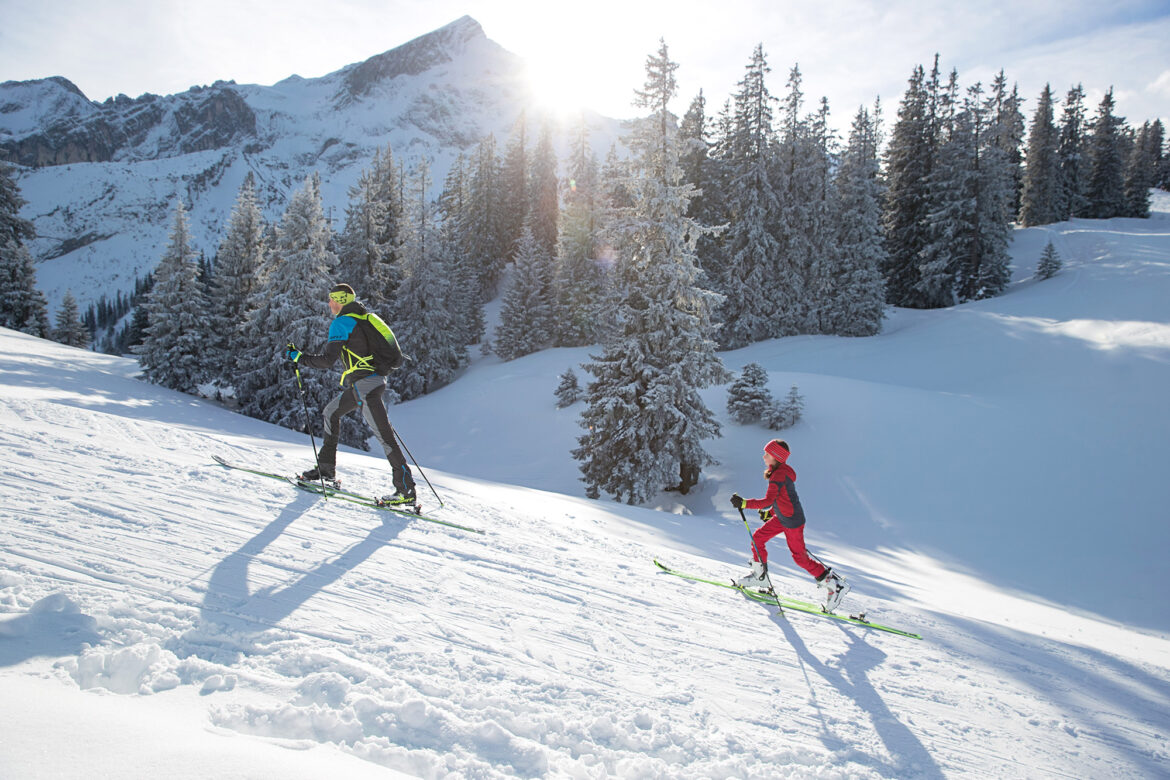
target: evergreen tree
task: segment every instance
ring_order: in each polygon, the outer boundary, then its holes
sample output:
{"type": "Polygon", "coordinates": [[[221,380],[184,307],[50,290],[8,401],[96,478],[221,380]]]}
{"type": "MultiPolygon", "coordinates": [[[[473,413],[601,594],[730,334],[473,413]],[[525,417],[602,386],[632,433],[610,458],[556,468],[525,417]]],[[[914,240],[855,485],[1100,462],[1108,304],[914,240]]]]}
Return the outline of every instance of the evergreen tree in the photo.
{"type": "Polygon", "coordinates": [[[489,135],[478,146],[471,162],[469,175],[467,201],[460,231],[463,250],[471,264],[478,269],[478,290],[481,303],[485,303],[496,296],[503,269],[509,253],[500,165],[496,154],[494,137],[489,135]]]}
{"type": "Polygon", "coordinates": [[[1045,280],[1053,277],[1062,269],[1062,262],[1051,240],[1047,244],[1043,252],[1039,263],[1035,275],[1038,280],[1045,280]]]}
{"type": "Polygon", "coordinates": [[[1019,221],[1023,227],[1049,224],[1060,220],[1059,190],[1060,186],[1059,131],[1054,121],[1053,97],[1050,86],[1046,84],[1033,117],[1028,143],[1025,175],[1023,180],[1019,221]]]}
{"type": "Polygon", "coordinates": [[[885,307],[885,291],[880,269],[887,260],[881,232],[881,214],[882,194],[878,154],[880,143],[880,104],[876,104],[872,116],[864,107],[860,108],[852,124],[848,145],[841,159],[835,183],[838,261],[828,269],[828,277],[835,283],[824,292],[825,297],[821,304],[821,325],[823,332],[845,336],[868,336],[880,333],[885,307]]]}
{"type": "Polygon", "coordinates": [[[549,345],[555,326],[552,293],[549,276],[551,261],[535,238],[530,224],[525,223],[515,258],[515,266],[510,286],[504,295],[500,316],[500,323],[495,332],[493,347],[496,354],[507,361],[535,352],[549,345]]]}
{"type": "Polygon", "coordinates": [[[784,335],[778,327],[775,295],[776,289],[787,289],[789,283],[781,259],[781,246],[773,232],[782,217],[777,185],[772,181],[771,158],[776,139],[773,124],[772,105],[774,101],[765,84],[765,76],[769,72],[762,46],[758,45],[753,52],[734,102],[735,107],[731,135],[725,142],[723,162],[729,181],[726,209],[731,223],[723,242],[725,260],[718,286],[725,297],[721,313],[720,345],[731,350],[777,335],[784,335]]]}
{"type": "Polygon", "coordinates": [[[250,171],[242,184],[223,239],[217,252],[216,271],[209,292],[213,328],[214,344],[209,344],[205,359],[212,375],[225,385],[235,384],[236,350],[249,339],[247,325],[249,300],[260,281],[258,275],[266,260],[265,224],[258,204],[253,176],[250,171]]]}
{"type": "Polygon", "coordinates": [[[1060,132],[1059,148],[1060,184],[1058,192],[1058,222],[1087,214],[1088,203],[1086,196],[1085,125],[1084,92],[1082,86],[1078,85],[1068,92],[1064,102],[1060,132]]]}
{"type": "Polygon", "coordinates": [[[507,257],[509,261],[514,257],[522,229],[532,203],[530,180],[530,154],[527,139],[527,115],[523,111],[514,125],[502,165],[500,175],[500,194],[503,204],[502,223],[507,257]]]}
{"type": "Polygon", "coordinates": [[[736,422],[742,424],[749,424],[761,421],[767,416],[775,401],[767,386],[768,376],[765,370],[757,363],[750,363],[744,366],[742,373],[731,386],[728,393],[727,410],[731,418],[736,422]]]}
{"type": "Polygon", "coordinates": [[[1085,216],[1096,219],[1107,219],[1125,214],[1123,135],[1124,119],[1113,115],[1115,104],[1111,88],[1103,98],[1093,123],[1091,135],[1088,141],[1087,208],[1085,216]]]}
{"type": "Polygon", "coordinates": [[[49,322],[47,301],[36,285],[35,267],[31,256],[23,243],[36,237],[32,223],[19,216],[19,210],[25,203],[13,178],[11,166],[0,164],[0,326],[9,328],[42,338],[48,338],[51,332],[49,322]]]}
{"type": "Polygon", "coordinates": [[[1022,150],[1025,130],[1025,120],[1021,107],[1022,102],[1018,94],[1018,87],[1014,86],[1008,92],[1006,74],[1001,70],[993,81],[988,103],[990,146],[994,148],[1008,186],[1008,209],[1013,218],[1020,212],[1022,185],[1024,171],[1022,150]]]}
{"type": "Polygon", "coordinates": [[[449,383],[467,362],[467,352],[462,333],[455,323],[455,313],[451,307],[451,273],[455,266],[455,250],[449,235],[440,230],[435,209],[429,198],[431,184],[429,164],[421,158],[410,176],[398,231],[399,239],[398,252],[403,268],[403,278],[396,301],[393,328],[402,349],[411,359],[402,369],[389,375],[389,384],[404,401],[435,391],[449,383]]]}
{"type": "Polygon", "coordinates": [[[1126,166],[1124,185],[1124,214],[1131,217],[1146,218],[1150,215],[1149,189],[1154,186],[1162,139],[1156,138],[1152,126],[1147,120],[1138,132],[1126,166]]]}
{"type": "Polygon", "coordinates": [[[588,129],[582,116],[569,158],[569,177],[564,191],[556,270],[556,319],[557,341],[560,346],[582,346],[600,341],[606,285],[605,272],[598,258],[602,226],[598,162],[588,143],[588,129]]]}
{"type": "Polygon", "coordinates": [[[473,235],[466,229],[470,199],[470,184],[465,156],[461,152],[448,174],[439,200],[440,242],[449,256],[452,287],[448,304],[455,317],[455,326],[459,332],[461,342],[466,345],[480,343],[486,326],[480,291],[480,272],[475,253],[473,235]]]}
{"type": "MultiPolygon", "coordinates": [[[[696,194],[690,203],[688,215],[701,224],[721,226],[730,222],[726,215],[726,197],[720,161],[713,158],[715,144],[712,139],[713,129],[706,113],[706,100],[701,89],[681,120],[679,131],[680,139],[680,166],[683,172],[683,181],[696,187],[696,194]]],[[[703,285],[720,291],[723,277],[719,235],[714,233],[701,235],[696,243],[696,253],[704,274],[703,285]]]]}
{"type": "Polygon", "coordinates": [[[637,92],[636,105],[650,109],[650,116],[636,122],[628,143],[631,152],[632,176],[624,183],[633,205],[622,214],[623,253],[617,266],[619,299],[614,314],[619,329],[586,369],[597,378],[589,386],[587,408],[580,419],[586,431],[572,455],[580,461],[588,496],[597,497],[601,490],[634,504],[648,499],[660,486],[674,480],[680,462],[700,467],[713,461],[702,447],[702,440],[719,435],[719,425],[698,391],[727,377],[716,353],[711,313],[719,297],[695,285],[700,272],[694,252],[695,240],[705,229],[686,216],[694,188],[682,182],[675,118],[667,108],[678,87],[665,42],[648,60],[645,87],[637,92]]]}
{"type": "Polygon", "coordinates": [[[765,418],[765,423],[771,430],[781,430],[791,427],[800,421],[803,415],[804,399],[800,394],[796,385],[792,385],[788,394],[782,403],[771,405],[765,418]]]}
{"type": "Polygon", "coordinates": [[[337,280],[351,285],[355,290],[363,291],[364,304],[377,308],[383,302],[386,291],[395,287],[386,276],[390,268],[387,256],[387,246],[384,242],[388,230],[387,223],[390,218],[390,205],[383,196],[396,192],[396,187],[387,187],[379,178],[379,169],[382,165],[380,149],[375,155],[371,168],[363,171],[358,180],[348,191],[349,200],[344,227],[338,239],[338,264],[335,274],[337,280]]]}
{"type": "Polygon", "coordinates": [[[90,344],[90,331],[80,318],[77,303],[69,289],[64,297],[61,307],[58,311],[52,336],[54,341],[70,346],[81,348],[88,348],[90,344]]]}
{"type": "Polygon", "coordinates": [[[887,254],[887,262],[882,271],[886,281],[887,302],[897,306],[920,307],[925,305],[919,289],[920,254],[928,243],[927,230],[930,206],[928,189],[931,178],[937,141],[936,111],[938,96],[932,94],[923,67],[916,66],[898,111],[898,116],[886,154],[886,174],[887,184],[883,223],[887,254]]]}
{"type": "Polygon", "coordinates": [[[802,75],[795,65],[790,71],[787,94],[783,103],[774,175],[780,190],[780,213],[773,229],[778,241],[780,265],[769,286],[773,321],[771,335],[778,338],[817,330],[816,315],[810,293],[813,270],[825,236],[821,219],[824,206],[821,152],[814,130],[801,114],[803,110],[802,75]]]}
{"type": "Polygon", "coordinates": [[[551,259],[556,256],[560,207],[558,197],[557,157],[553,148],[551,128],[547,123],[543,126],[540,138],[533,155],[530,182],[530,225],[534,239],[541,252],[551,259]]]}
{"type": "Polygon", "coordinates": [[[576,373],[570,368],[558,378],[560,381],[555,391],[555,396],[557,400],[556,406],[560,409],[566,408],[580,400],[582,393],[576,373]]]}
{"type": "Polygon", "coordinates": [[[829,124],[829,106],[827,98],[822,98],[820,107],[809,123],[807,164],[809,182],[808,207],[811,221],[809,235],[812,254],[806,287],[808,300],[806,322],[806,332],[832,333],[835,325],[843,259],[841,248],[837,244],[839,215],[836,211],[837,197],[835,190],[834,171],[840,164],[836,137],[829,124]]]}
{"type": "Polygon", "coordinates": [[[211,324],[206,295],[198,277],[198,257],[192,245],[185,208],[180,200],[176,206],[168,247],[155,270],[155,282],[146,304],[149,324],[145,331],[143,343],[135,349],[147,380],[165,387],[189,393],[194,392],[199,384],[207,379],[208,368],[203,359],[211,324]]]}
{"type": "Polygon", "coordinates": [[[927,187],[927,220],[922,233],[926,242],[920,251],[915,290],[917,303],[924,308],[938,308],[953,305],[956,301],[957,287],[961,264],[977,252],[978,225],[977,220],[979,140],[985,126],[985,115],[981,103],[982,89],[979,84],[971,88],[966,99],[960,103],[957,71],[952,70],[947,86],[940,92],[936,117],[938,124],[937,147],[927,187]]]}
{"type": "Polygon", "coordinates": [[[1000,295],[1011,281],[1009,248],[1012,238],[1012,221],[1018,212],[1019,170],[1018,149],[1022,123],[1016,96],[1004,97],[1001,73],[994,91],[983,106],[987,125],[984,132],[980,122],[974,123],[977,175],[975,230],[973,244],[975,252],[962,259],[958,284],[959,299],[963,301],[983,299],[1000,295]]]}
{"type": "MultiPolygon", "coordinates": [[[[299,373],[305,397],[303,401],[295,376],[285,354],[288,343],[316,353],[326,336],[331,318],[326,302],[337,260],[330,248],[330,231],[323,212],[318,177],[314,174],[293,194],[275,230],[275,236],[248,305],[248,338],[237,356],[237,396],[244,414],[295,430],[308,430],[321,434],[320,410],[338,390],[336,373],[306,370],[299,373]],[[305,405],[309,407],[309,420],[305,419],[305,405]]],[[[362,446],[365,438],[352,423],[353,415],[344,418],[340,438],[347,444],[362,446]]]]}

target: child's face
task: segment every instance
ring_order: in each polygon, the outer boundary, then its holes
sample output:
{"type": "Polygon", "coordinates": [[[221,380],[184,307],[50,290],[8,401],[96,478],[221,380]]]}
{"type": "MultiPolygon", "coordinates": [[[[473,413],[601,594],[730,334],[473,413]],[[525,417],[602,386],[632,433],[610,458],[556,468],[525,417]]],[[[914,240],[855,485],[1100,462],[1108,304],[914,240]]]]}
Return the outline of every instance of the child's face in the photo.
{"type": "Polygon", "coordinates": [[[765,452],[763,455],[763,459],[767,468],[774,468],[779,465],[779,461],[773,458],[770,454],[765,452]]]}

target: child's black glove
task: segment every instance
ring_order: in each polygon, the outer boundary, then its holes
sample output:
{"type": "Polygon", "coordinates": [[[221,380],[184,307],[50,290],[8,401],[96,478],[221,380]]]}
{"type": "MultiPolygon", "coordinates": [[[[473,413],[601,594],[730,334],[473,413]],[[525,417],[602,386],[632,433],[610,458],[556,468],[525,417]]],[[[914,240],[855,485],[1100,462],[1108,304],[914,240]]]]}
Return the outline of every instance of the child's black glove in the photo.
{"type": "Polygon", "coordinates": [[[766,509],[759,509],[758,513],[761,520],[767,522],[770,518],[770,510],[766,509]]]}
{"type": "Polygon", "coordinates": [[[738,509],[742,509],[745,501],[738,493],[734,493],[731,497],[731,503],[734,507],[738,509]]]}

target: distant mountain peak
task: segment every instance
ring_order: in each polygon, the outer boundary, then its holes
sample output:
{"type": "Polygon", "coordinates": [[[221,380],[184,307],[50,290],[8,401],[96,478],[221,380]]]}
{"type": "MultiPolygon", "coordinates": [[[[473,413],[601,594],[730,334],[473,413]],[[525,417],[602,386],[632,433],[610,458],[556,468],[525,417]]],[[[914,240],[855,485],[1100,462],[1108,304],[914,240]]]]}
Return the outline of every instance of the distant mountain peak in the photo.
{"type": "Polygon", "coordinates": [[[402,75],[417,75],[435,66],[449,62],[465,51],[471,41],[487,38],[482,26],[472,17],[466,15],[440,28],[425,34],[386,52],[372,57],[346,70],[344,91],[350,97],[360,97],[369,93],[375,85],[402,75]]]}

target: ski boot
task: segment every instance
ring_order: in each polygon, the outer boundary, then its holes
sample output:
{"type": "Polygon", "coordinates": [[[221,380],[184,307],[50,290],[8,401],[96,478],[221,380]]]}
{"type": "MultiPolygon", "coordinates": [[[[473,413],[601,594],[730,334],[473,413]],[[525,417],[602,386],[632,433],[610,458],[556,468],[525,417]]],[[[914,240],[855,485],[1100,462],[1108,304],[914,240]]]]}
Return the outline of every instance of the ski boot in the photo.
{"type": "Polygon", "coordinates": [[[323,482],[327,488],[335,490],[340,489],[340,480],[336,478],[335,469],[326,465],[322,465],[308,470],[297,476],[298,481],[308,486],[318,486],[318,492],[320,492],[320,484],[323,482]]]}
{"type": "Polygon", "coordinates": [[[826,592],[822,609],[828,613],[834,612],[851,587],[845,579],[829,568],[818,581],[818,587],[824,588],[826,592]]]}
{"type": "Polygon", "coordinates": [[[383,496],[376,502],[379,506],[393,508],[408,508],[417,513],[419,510],[415,493],[413,490],[406,491],[398,490],[394,494],[383,496]]]}
{"type": "Polygon", "coordinates": [[[766,592],[768,585],[766,577],[767,572],[766,565],[754,559],[751,564],[751,570],[748,575],[735,581],[736,585],[742,588],[755,588],[762,592],[766,592]]]}

